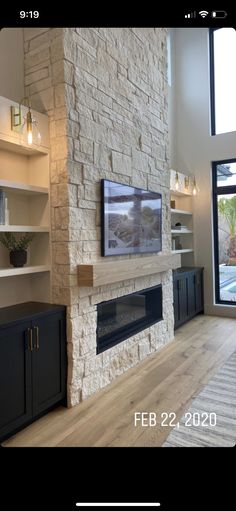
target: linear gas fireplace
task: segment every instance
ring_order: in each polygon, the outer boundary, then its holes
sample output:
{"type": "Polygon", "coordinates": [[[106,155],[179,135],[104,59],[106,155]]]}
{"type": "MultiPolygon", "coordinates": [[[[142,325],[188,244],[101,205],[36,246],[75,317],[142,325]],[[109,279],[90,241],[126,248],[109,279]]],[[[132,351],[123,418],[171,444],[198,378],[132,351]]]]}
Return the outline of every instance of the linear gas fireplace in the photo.
{"type": "Polygon", "coordinates": [[[162,314],[162,286],[159,285],[154,287],[136,292],[119,298],[98,304],[97,309],[97,353],[100,353],[154,324],[163,319],[162,314]]]}

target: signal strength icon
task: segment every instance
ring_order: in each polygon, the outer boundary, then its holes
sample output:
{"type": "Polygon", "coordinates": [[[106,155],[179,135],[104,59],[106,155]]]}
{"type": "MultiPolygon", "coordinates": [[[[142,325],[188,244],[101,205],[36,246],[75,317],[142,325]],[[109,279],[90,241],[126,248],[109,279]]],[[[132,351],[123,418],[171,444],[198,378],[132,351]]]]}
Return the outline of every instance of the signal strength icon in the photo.
{"type": "Polygon", "coordinates": [[[192,18],[196,18],[196,11],[192,12],[187,14],[185,14],[185,18],[190,18],[188,19],[192,18]]]}
{"type": "Polygon", "coordinates": [[[207,11],[203,10],[199,12],[199,15],[203,18],[204,18],[210,13],[207,11]]]}

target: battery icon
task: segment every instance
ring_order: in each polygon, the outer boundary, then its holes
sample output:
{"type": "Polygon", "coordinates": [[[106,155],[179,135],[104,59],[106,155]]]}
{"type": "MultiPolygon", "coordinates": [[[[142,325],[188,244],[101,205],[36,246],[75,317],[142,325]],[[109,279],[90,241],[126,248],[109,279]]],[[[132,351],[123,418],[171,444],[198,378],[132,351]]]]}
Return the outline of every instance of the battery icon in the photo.
{"type": "Polygon", "coordinates": [[[227,12],[222,10],[221,11],[219,10],[215,10],[217,11],[212,11],[211,13],[211,17],[213,18],[222,19],[227,17],[227,12]]]}

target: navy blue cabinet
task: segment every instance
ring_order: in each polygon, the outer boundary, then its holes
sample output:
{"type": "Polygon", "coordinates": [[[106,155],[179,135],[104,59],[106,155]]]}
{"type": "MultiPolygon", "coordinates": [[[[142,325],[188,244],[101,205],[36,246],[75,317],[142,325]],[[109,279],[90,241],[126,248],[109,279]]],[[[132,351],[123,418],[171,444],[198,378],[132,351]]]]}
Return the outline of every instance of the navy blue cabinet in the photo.
{"type": "Polygon", "coordinates": [[[174,309],[175,329],[192,318],[197,314],[204,311],[203,294],[203,268],[197,267],[183,267],[173,271],[173,291],[174,309]]]}
{"type": "Polygon", "coordinates": [[[66,341],[65,318],[65,307],[61,306],[34,302],[28,302],[23,304],[0,309],[0,437],[1,441],[45,413],[54,406],[60,404],[66,404],[66,341]]]}

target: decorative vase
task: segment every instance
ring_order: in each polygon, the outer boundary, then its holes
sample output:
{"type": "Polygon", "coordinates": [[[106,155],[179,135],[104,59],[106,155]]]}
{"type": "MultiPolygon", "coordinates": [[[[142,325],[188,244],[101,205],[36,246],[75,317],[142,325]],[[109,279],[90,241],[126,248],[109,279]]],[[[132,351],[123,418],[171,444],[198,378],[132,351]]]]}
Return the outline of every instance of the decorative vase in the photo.
{"type": "Polygon", "coordinates": [[[14,250],[10,251],[10,264],[11,264],[15,267],[23,267],[24,265],[27,261],[27,251],[23,250],[14,250]]]}

